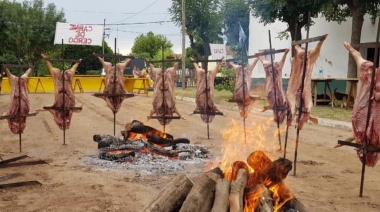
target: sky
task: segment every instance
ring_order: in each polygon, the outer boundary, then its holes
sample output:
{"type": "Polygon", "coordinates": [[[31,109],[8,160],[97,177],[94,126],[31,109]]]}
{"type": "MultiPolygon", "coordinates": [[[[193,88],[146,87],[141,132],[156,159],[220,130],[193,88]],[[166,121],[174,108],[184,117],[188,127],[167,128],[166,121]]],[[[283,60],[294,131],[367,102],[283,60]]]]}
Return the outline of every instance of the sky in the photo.
{"type": "MultiPolygon", "coordinates": [[[[103,24],[105,19],[105,26],[108,37],[104,38],[108,45],[114,50],[115,46],[115,37],[117,42],[116,49],[118,53],[125,55],[130,53],[136,37],[142,34],[146,34],[150,31],[157,35],[164,35],[173,45],[173,49],[174,53],[181,53],[182,46],[181,27],[174,24],[171,20],[171,16],[168,11],[172,4],[172,0],[89,0],[44,0],[45,6],[49,3],[54,3],[58,10],[63,9],[67,23],[78,24],[103,24]]],[[[186,41],[186,47],[188,46],[187,39],[186,41]]]]}

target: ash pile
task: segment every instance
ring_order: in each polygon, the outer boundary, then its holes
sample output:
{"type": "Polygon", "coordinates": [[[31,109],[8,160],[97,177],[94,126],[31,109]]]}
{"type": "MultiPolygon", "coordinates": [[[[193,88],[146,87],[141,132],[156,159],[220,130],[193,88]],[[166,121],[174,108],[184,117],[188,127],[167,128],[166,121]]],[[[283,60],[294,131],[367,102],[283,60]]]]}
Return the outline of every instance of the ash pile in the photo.
{"type": "Polygon", "coordinates": [[[99,154],[98,158],[104,161],[112,162],[112,164],[97,161],[97,165],[119,166],[130,169],[136,169],[147,170],[152,173],[163,172],[168,172],[184,170],[185,163],[202,163],[208,156],[209,151],[206,147],[190,144],[190,140],[186,138],[180,138],[174,139],[172,135],[163,132],[146,125],[139,121],[135,120],[130,123],[127,123],[125,130],[121,131],[121,136],[95,134],[92,140],[98,143],[99,154]]]}

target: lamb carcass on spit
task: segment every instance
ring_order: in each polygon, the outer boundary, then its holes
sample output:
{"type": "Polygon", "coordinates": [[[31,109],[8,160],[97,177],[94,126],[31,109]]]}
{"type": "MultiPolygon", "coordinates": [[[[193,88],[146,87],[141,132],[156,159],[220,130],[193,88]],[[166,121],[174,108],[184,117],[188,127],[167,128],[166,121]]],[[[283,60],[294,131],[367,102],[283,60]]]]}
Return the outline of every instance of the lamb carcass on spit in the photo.
{"type": "Polygon", "coordinates": [[[234,69],[236,77],[235,78],[234,99],[236,101],[239,108],[240,116],[244,118],[247,118],[253,102],[251,98],[250,92],[251,80],[251,75],[252,71],[257,63],[258,59],[259,58],[255,58],[252,63],[249,64],[245,67],[236,64],[231,61],[227,63],[227,66],[234,69]]]}
{"type": "Polygon", "coordinates": [[[316,124],[318,123],[318,119],[310,114],[313,106],[311,87],[311,78],[313,67],[320,53],[322,45],[328,34],[325,34],[323,39],[318,42],[315,48],[310,50],[306,53],[304,49],[297,45],[294,48],[295,51],[294,56],[291,61],[292,65],[291,72],[286,93],[287,102],[289,106],[291,113],[290,118],[288,121],[288,125],[291,125],[291,120],[295,118],[297,122],[296,125],[297,129],[301,130],[304,124],[309,120],[316,124]],[[301,95],[302,83],[302,78],[304,66],[304,60],[305,54],[307,58],[306,71],[304,81],[303,93],[301,95]],[[303,102],[302,106],[302,112],[300,117],[298,121],[299,109],[301,98],[303,102]]]}
{"type": "Polygon", "coordinates": [[[266,86],[267,100],[269,104],[263,107],[263,112],[269,109],[273,109],[274,106],[278,107],[279,110],[273,110],[274,121],[282,124],[285,119],[287,112],[287,106],[285,94],[283,90],[282,77],[282,71],[285,61],[287,55],[290,49],[286,49],[282,58],[279,62],[275,62],[272,67],[271,62],[267,60],[263,57],[258,57],[263,64],[265,72],[266,78],[266,86]],[[272,78],[275,76],[275,79],[272,78]]]}
{"type": "Polygon", "coordinates": [[[173,67],[168,68],[165,72],[162,68],[155,68],[151,62],[150,64],[150,68],[152,72],[154,84],[153,96],[153,100],[152,104],[153,108],[148,116],[148,120],[152,118],[155,113],[158,120],[161,125],[165,125],[169,124],[172,120],[173,114],[176,113],[180,118],[181,116],[176,107],[175,103],[174,84],[174,80],[176,76],[176,72],[180,63],[176,62],[173,67]]]}
{"type": "MultiPolygon", "coordinates": [[[[363,59],[361,53],[356,50],[348,43],[344,42],[344,46],[355,60],[357,67],[358,84],[356,96],[353,108],[352,121],[352,127],[353,129],[355,142],[362,144],[366,142],[367,146],[371,146],[376,148],[380,148],[380,74],[380,66],[375,71],[375,84],[373,92],[373,96],[370,97],[370,93],[373,69],[373,62],[363,59]],[[366,129],[369,101],[372,97],[371,111],[368,128],[366,129]]],[[[357,153],[360,160],[369,166],[375,166],[379,158],[378,152],[367,151],[366,158],[363,158],[363,149],[357,149],[357,153]]]]}
{"type": "Polygon", "coordinates": [[[9,69],[5,66],[5,71],[8,77],[11,87],[11,92],[10,96],[11,100],[9,112],[5,112],[0,119],[8,119],[8,125],[11,130],[14,134],[23,133],[26,126],[26,117],[29,113],[30,109],[30,104],[27,91],[27,80],[28,76],[32,70],[31,66],[24,74],[19,77],[17,77],[11,73],[9,69]],[[1,118],[5,116],[7,118],[1,118]]]}
{"type": "MultiPolygon", "coordinates": [[[[101,98],[105,100],[108,106],[115,115],[118,112],[124,99],[127,97],[125,88],[124,83],[124,79],[123,75],[124,71],[131,61],[131,59],[128,59],[124,62],[116,64],[116,68],[109,62],[104,61],[102,58],[94,54],[98,59],[105,71],[106,77],[105,82],[105,88],[102,94],[94,94],[94,96],[101,98]]],[[[132,96],[134,94],[129,94],[132,96]]]]}
{"type": "MultiPolygon", "coordinates": [[[[220,63],[217,64],[214,70],[208,72],[206,77],[206,71],[198,66],[196,62],[192,62],[195,68],[197,79],[196,102],[196,108],[193,113],[200,113],[202,121],[205,123],[211,123],[214,117],[216,112],[222,114],[218,107],[215,104],[213,99],[214,93],[214,86],[215,78],[220,69],[221,65],[220,63]]],[[[223,56],[221,63],[225,65],[225,60],[223,56]]],[[[193,61],[193,57],[189,60],[193,61]]]]}
{"type": "Polygon", "coordinates": [[[74,92],[72,88],[72,80],[76,70],[81,61],[81,59],[74,63],[70,69],[63,71],[57,68],[53,67],[48,58],[43,54],[41,54],[52,77],[54,82],[54,86],[55,98],[54,104],[43,108],[46,109],[53,115],[55,123],[58,125],[61,130],[69,129],[73,112],[80,112],[83,107],[75,107],[75,99],[74,92]]]}

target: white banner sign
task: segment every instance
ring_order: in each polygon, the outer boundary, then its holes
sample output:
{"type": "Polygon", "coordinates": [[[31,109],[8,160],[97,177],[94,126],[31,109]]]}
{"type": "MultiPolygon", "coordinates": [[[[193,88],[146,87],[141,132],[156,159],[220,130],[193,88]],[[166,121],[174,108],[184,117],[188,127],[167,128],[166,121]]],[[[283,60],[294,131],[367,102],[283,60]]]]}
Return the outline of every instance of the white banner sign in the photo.
{"type": "Polygon", "coordinates": [[[103,32],[103,25],[92,25],[74,24],[57,22],[56,27],[55,35],[54,44],[61,44],[63,39],[63,44],[78,45],[93,45],[102,46],[103,32]]]}
{"type": "Polygon", "coordinates": [[[221,59],[223,57],[227,58],[226,57],[226,46],[223,44],[208,44],[210,45],[210,49],[212,57],[212,59],[221,59]]]}

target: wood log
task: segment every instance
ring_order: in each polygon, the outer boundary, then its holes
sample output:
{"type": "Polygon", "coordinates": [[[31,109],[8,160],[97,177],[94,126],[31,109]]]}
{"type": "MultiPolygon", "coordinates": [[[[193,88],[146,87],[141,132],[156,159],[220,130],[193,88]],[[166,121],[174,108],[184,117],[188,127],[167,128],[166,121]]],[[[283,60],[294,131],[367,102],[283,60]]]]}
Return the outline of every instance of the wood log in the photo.
{"type": "Polygon", "coordinates": [[[216,182],[205,174],[202,174],[201,176],[196,179],[194,185],[190,191],[180,210],[180,212],[209,212],[212,208],[215,197],[215,192],[216,182]]]}
{"type": "Polygon", "coordinates": [[[253,173],[249,175],[248,186],[253,186],[264,183],[268,188],[280,182],[285,179],[287,175],[292,168],[292,162],[289,160],[284,158],[280,158],[272,162],[263,152],[259,151],[255,151],[249,155],[247,161],[248,165],[255,169],[253,173]]]}
{"type": "Polygon", "coordinates": [[[305,207],[298,199],[299,198],[294,197],[291,199],[283,206],[282,211],[286,211],[292,209],[299,212],[307,212],[306,208],[305,207]]]}
{"type": "Polygon", "coordinates": [[[157,154],[169,157],[178,157],[180,152],[191,152],[191,150],[168,150],[154,146],[153,144],[147,143],[146,146],[149,150],[157,154]]]}
{"type": "Polygon", "coordinates": [[[235,161],[232,165],[231,180],[230,178],[231,182],[232,182],[236,180],[238,172],[241,169],[245,169],[249,174],[249,170],[248,166],[245,162],[241,161],[235,161]]]}
{"type": "Polygon", "coordinates": [[[229,199],[231,182],[226,179],[218,179],[216,182],[216,186],[215,197],[212,209],[211,208],[211,212],[228,212],[229,208],[229,199]]]}
{"type": "Polygon", "coordinates": [[[186,174],[182,173],[175,178],[167,185],[166,185],[164,191],[160,192],[157,198],[149,204],[146,208],[141,211],[143,212],[159,212],[178,211],[184,201],[188,195],[190,191],[193,186],[193,184],[186,174]]]}
{"type": "Polygon", "coordinates": [[[247,184],[248,176],[248,172],[244,169],[240,169],[238,172],[236,179],[237,180],[231,183],[231,187],[229,199],[230,205],[230,212],[239,212],[243,211],[244,206],[243,197],[244,193],[244,189],[247,184]]]}
{"type": "MultiPolygon", "coordinates": [[[[126,132],[136,133],[140,134],[155,135],[169,139],[173,139],[173,137],[172,135],[161,131],[149,126],[144,125],[143,123],[137,120],[133,120],[133,121],[126,124],[125,128],[126,132]]],[[[124,136],[129,135],[123,133],[124,136]]]]}
{"type": "Polygon", "coordinates": [[[147,137],[147,141],[151,143],[159,145],[163,147],[165,147],[174,146],[180,143],[189,144],[190,142],[190,140],[186,138],[170,139],[163,138],[159,136],[155,135],[149,135],[148,133],[147,137]]]}
{"type": "Polygon", "coordinates": [[[249,211],[262,212],[272,212],[274,211],[273,206],[274,202],[272,197],[272,193],[265,185],[261,184],[257,185],[246,188],[244,200],[245,200],[245,210],[249,211]]]}

